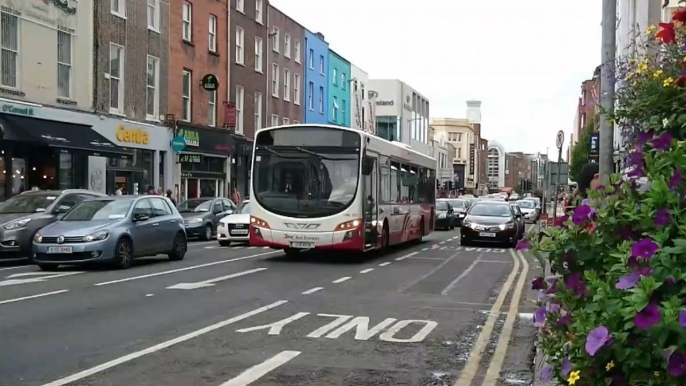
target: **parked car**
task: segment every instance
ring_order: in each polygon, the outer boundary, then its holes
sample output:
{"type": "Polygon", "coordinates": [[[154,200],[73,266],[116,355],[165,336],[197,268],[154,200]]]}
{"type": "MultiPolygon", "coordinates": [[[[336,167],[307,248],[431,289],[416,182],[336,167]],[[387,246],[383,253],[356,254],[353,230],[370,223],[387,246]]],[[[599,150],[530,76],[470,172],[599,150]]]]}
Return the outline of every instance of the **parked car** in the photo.
{"type": "Polygon", "coordinates": [[[532,200],[521,200],[514,202],[521,210],[524,216],[524,220],[527,222],[535,223],[540,215],[540,210],[536,207],[536,203],[532,200]]]}
{"type": "Polygon", "coordinates": [[[510,205],[513,210],[514,211],[516,220],[517,220],[519,233],[518,239],[522,239],[524,236],[526,232],[526,222],[524,218],[524,216],[521,210],[518,205],[514,202],[511,202],[510,205]]]}
{"type": "Polygon", "coordinates": [[[449,230],[454,229],[455,225],[454,215],[454,211],[450,202],[446,199],[440,199],[436,201],[436,212],[437,218],[435,223],[435,227],[444,229],[449,230]]]}
{"type": "Polygon", "coordinates": [[[457,226],[461,226],[463,220],[470,205],[470,201],[463,199],[448,199],[454,211],[454,224],[457,226]]]}
{"type": "Polygon", "coordinates": [[[160,254],[167,254],[170,260],[183,260],[187,249],[187,241],[182,217],[168,198],[157,196],[112,196],[85,201],[77,205],[56,222],[43,228],[33,238],[33,258],[42,270],[53,270],[62,264],[72,265],[93,262],[108,262],[121,269],[129,268],[135,258],[160,254]]]}
{"type": "Polygon", "coordinates": [[[461,228],[460,236],[461,245],[469,245],[474,241],[494,243],[504,243],[514,247],[518,241],[519,230],[518,229],[517,216],[508,202],[502,201],[481,201],[474,204],[468,211],[461,228]]]}
{"type": "Polygon", "coordinates": [[[230,246],[232,242],[249,242],[250,204],[249,200],[244,200],[233,212],[233,213],[221,219],[217,231],[217,239],[220,246],[230,246]]]}
{"type": "Polygon", "coordinates": [[[106,195],[93,191],[74,189],[67,190],[29,191],[16,195],[3,202],[0,206],[0,258],[5,258],[30,256],[33,238],[37,231],[45,226],[57,221],[59,217],[84,200],[100,197],[106,197],[106,195]]]}
{"type": "Polygon", "coordinates": [[[178,205],[178,210],[184,219],[184,225],[186,229],[186,233],[188,237],[198,237],[206,241],[211,239],[219,223],[220,219],[232,213],[235,208],[235,204],[231,200],[224,198],[219,198],[205,197],[203,198],[196,198],[187,200],[178,205]]]}

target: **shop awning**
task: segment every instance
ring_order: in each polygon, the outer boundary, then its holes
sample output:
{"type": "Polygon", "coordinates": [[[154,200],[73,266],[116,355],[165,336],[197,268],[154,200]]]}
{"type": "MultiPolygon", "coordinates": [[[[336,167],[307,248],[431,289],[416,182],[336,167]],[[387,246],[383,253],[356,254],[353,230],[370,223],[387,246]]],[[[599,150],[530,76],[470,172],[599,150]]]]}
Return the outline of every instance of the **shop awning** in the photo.
{"type": "Polygon", "coordinates": [[[129,159],[133,158],[133,153],[113,143],[93,130],[91,126],[71,123],[26,117],[14,115],[2,114],[0,118],[0,124],[4,133],[4,140],[10,140],[32,142],[56,148],[85,152],[90,155],[104,157],[124,159],[129,159]]]}

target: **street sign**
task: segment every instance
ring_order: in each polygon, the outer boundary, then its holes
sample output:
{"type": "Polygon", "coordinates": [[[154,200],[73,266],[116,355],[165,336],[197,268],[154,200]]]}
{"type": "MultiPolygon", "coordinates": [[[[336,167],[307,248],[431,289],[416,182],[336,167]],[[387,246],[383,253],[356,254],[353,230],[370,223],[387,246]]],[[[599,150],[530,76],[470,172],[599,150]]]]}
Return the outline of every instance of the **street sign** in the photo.
{"type": "Polygon", "coordinates": [[[556,139],[556,145],[557,149],[562,149],[562,148],[564,141],[564,133],[561,129],[560,131],[558,131],[556,139]]]}
{"type": "Polygon", "coordinates": [[[599,133],[591,133],[590,138],[589,151],[591,154],[595,154],[599,153],[599,133]]]}
{"type": "Polygon", "coordinates": [[[186,143],[186,139],[182,136],[177,136],[172,140],[171,145],[173,151],[178,153],[182,151],[186,148],[187,144],[186,143]]]}

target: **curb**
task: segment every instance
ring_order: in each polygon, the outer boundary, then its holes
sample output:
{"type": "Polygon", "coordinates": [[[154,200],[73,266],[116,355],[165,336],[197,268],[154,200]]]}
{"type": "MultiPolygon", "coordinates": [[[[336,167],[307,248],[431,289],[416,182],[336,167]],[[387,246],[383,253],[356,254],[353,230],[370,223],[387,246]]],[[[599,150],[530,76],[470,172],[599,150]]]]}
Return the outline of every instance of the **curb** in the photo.
{"type": "MultiPolygon", "coordinates": [[[[539,341],[537,339],[534,343],[536,348],[536,352],[532,366],[533,374],[533,386],[556,386],[560,384],[555,381],[549,381],[545,382],[540,379],[541,370],[546,363],[547,357],[539,345],[539,341]]],[[[544,277],[548,277],[552,275],[550,263],[547,257],[537,252],[532,251],[531,254],[536,257],[544,268],[544,277]]]]}

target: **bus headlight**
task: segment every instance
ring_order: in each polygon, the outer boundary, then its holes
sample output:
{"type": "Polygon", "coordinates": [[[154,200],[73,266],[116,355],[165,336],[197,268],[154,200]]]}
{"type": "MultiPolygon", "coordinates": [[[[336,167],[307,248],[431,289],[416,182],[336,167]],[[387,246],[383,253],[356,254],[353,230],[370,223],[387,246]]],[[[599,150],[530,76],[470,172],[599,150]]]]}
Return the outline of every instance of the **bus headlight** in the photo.
{"type": "Polygon", "coordinates": [[[364,223],[362,219],[357,219],[353,220],[350,220],[340,224],[335,228],[335,231],[341,231],[359,229],[363,226],[364,223]]]}

